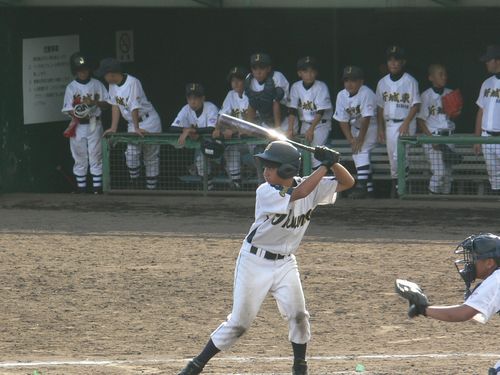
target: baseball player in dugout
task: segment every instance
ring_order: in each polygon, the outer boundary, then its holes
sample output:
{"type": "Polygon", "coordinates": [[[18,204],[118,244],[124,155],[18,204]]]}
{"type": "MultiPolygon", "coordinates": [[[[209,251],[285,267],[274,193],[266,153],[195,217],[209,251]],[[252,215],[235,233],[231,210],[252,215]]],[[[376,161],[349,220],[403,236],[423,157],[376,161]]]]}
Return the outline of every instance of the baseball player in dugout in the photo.
{"type": "Polygon", "coordinates": [[[74,162],[73,172],[76,179],[78,193],[87,193],[87,177],[89,166],[92,177],[94,195],[102,193],[102,149],[101,145],[103,130],[101,120],[101,111],[109,107],[107,103],[108,93],[103,84],[98,80],[91,77],[91,69],[88,58],[84,55],[78,52],[70,57],[70,69],[75,78],[66,87],[62,112],[68,114],[72,119],[68,127],[64,132],[64,136],[70,139],[70,147],[74,162]]]}
{"type": "MultiPolygon", "coordinates": [[[[123,72],[120,62],[113,58],[106,58],[101,61],[96,75],[104,78],[109,85],[109,103],[112,107],[112,120],[111,127],[105,131],[104,135],[115,133],[118,127],[120,115],[128,122],[128,132],[137,134],[141,137],[149,133],[161,133],[162,129],[160,117],[151,103],[147,98],[140,81],[131,75],[123,72]]],[[[126,162],[130,177],[130,187],[135,189],[143,187],[140,182],[141,170],[141,153],[144,165],[147,189],[152,190],[157,188],[159,172],[159,161],[160,145],[133,144],[129,143],[125,152],[126,162]]]]}
{"type": "MultiPolygon", "coordinates": [[[[288,131],[287,111],[286,107],[289,89],[289,82],[282,73],[273,70],[271,58],[268,54],[262,53],[255,53],[250,59],[251,72],[247,77],[245,81],[245,93],[249,99],[248,120],[264,126],[280,129],[284,132],[288,131]]],[[[294,129],[296,134],[298,130],[298,121],[294,129]]]]}
{"type": "MultiPolygon", "coordinates": [[[[180,111],[172,124],[170,128],[170,132],[175,132],[180,133],[178,144],[183,147],[187,138],[194,140],[199,140],[201,136],[206,135],[210,138],[217,124],[218,116],[218,108],[212,103],[205,100],[205,89],[200,83],[190,83],[186,85],[186,91],[185,91],[187,103],[180,111]]],[[[204,158],[206,157],[203,153],[202,149],[195,149],[195,163],[197,174],[203,177],[205,172],[204,169],[204,158]]],[[[213,190],[213,178],[211,174],[211,166],[208,162],[208,190],[213,190]]]]}
{"type": "MultiPolygon", "coordinates": [[[[288,128],[287,137],[291,138],[295,135],[294,130],[296,127],[298,117],[301,123],[300,132],[312,146],[320,146],[325,145],[331,129],[331,125],[332,107],[330,95],[327,85],[323,82],[316,79],[318,74],[318,67],[317,60],[313,57],[307,56],[298,60],[297,65],[297,73],[300,79],[291,86],[290,93],[288,100],[288,128]]],[[[313,168],[317,168],[322,163],[318,160],[313,158],[312,163],[313,168]]]]}
{"type": "MultiPolygon", "coordinates": [[[[487,48],[486,53],[481,57],[481,61],[485,63],[487,71],[491,76],[483,82],[477,101],[478,109],[475,127],[475,135],[486,137],[500,137],[500,45],[492,45],[487,48]]],[[[485,160],[491,186],[491,194],[500,195],[500,144],[483,144],[474,146],[476,154],[479,154],[482,150],[485,160]]]]}
{"type": "Polygon", "coordinates": [[[416,80],[409,74],[405,70],[406,62],[404,50],[400,47],[394,45],[387,48],[386,55],[387,66],[389,73],[378,82],[376,93],[378,109],[377,117],[378,127],[378,139],[380,143],[386,143],[392,179],[391,198],[397,198],[397,183],[398,179],[397,162],[397,146],[399,136],[415,135],[416,129],[416,121],[415,117],[418,112],[420,104],[420,98],[418,84],[416,80]]]}
{"type": "MultiPolygon", "coordinates": [[[[247,119],[247,113],[249,104],[248,99],[244,92],[245,84],[245,80],[248,74],[248,70],[242,67],[236,66],[231,68],[228,74],[227,79],[232,89],[227,94],[223,102],[222,108],[220,109],[219,114],[225,114],[245,120],[247,119]]],[[[231,180],[233,189],[241,189],[241,160],[240,145],[226,145],[224,152],[224,156],[227,173],[231,180]]],[[[219,121],[212,135],[215,138],[219,138],[230,139],[241,135],[229,127],[224,126],[219,121]]]]}
{"type": "MultiPolygon", "coordinates": [[[[471,235],[459,244],[455,251],[461,258],[455,262],[456,267],[465,284],[465,302],[459,305],[449,306],[430,306],[427,297],[417,284],[404,280],[396,280],[396,292],[409,301],[408,317],[412,318],[421,315],[443,321],[450,322],[464,322],[472,319],[480,323],[485,323],[494,315],[500,312],[500,237],[490,233],[471,235]],[[471,292],[470,288],[477,278],[483,281],[477,284],[471,292]]],[[[488,371],[488,375],[500,374],[500,360],[488,371]]]]}
{"type": "Polygon", "coordinates": [[[233,304],[231,315],[211,335],[210,339],[201,353],[189,362],[179,375],[193,375],[201,373],[208,361],[220,351],[228,350],[249,328],[256,316],[267,294],[271,293],[277,302],[280,313],[288,321],[289,336],[294,356],[292,375],[307,375],[306,347],[311,335],[308,314],[306,307],[295,254],[309,224],[313,211],[317,205],[334,204],[336,197],[336,193],[351,188],[355,180],[339,162],[340,157],[338,152],[322,147],[315,147],[314,157],[322,163],[310,176],[302,178],[298,176],[301,158],[299,151],[291,144],[281,141],[276,141],[269,144],[263,152],[255,155],[264,167],[264,176],[266,181],[256,189],[255,220],[242,244],[236,264],[234,281],[233,304]],[[328,172],[333,172],[334,177],[325,177],[328,172]]]}
{"type": "MultiPolygon", "coordinates": [[[[447,72],[445,67],[440,64],[431,64],[428,70],[428,78],[432,85],[431,87],[422,93],[421,98],[422,103],[417,118],[417,122],[421,131],[426,135],[431,136],[448,136],[453,134],[455,127],[454,123],[444,109],[442,98],[451,93],[451,89],[445,87],[447,83],[447,72]]],[[[452,176],[452,161],[446,157],[453,150],[453,145],[439,144],[424,144],[423,149],[426,156],[429,161],[432,175],[430,179],[428,189],[431,194],[450,194],[451,190],[452,176]]]]}
{"type": "Polygon", "coordinates": [[[364,75],[362,69],[356,66],[348,66],[344,68],[342,77],[344,84],[344,89],[339,92],[337,96],[335,113],[333,118],[339,122],[342,131],[351,145],[353,159],[357,172],[357,184],[349,196],[354,199],[369,198],[373,197],[374,193],[370,155],[372,149],[376,146],[377,140],[377,122],[376,113],[377,107],[375,94],[371,89],[364,85],[364,75]]]}

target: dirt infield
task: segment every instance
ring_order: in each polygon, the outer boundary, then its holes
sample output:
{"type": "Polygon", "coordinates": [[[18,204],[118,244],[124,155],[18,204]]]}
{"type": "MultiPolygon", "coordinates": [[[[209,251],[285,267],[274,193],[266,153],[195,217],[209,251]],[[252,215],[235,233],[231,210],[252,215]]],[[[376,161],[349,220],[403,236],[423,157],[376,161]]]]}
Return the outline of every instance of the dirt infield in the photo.
{"type": "MultiPolygon", "coordinates": [[[[210,333],[230,313],[233,269],[240,243],[252,220],[253,198],[226,198],[28,195],[3,195],[0,200],[0,374],[68,374],[176,374],[183,364],[204,345],[210,333]]],[[[421,283],[433,303],[451,304],[461,302],[463,286],[452,264],[454,244],[473,231],[500,231],[497,202],[442,202],[358,201],[340,200],[336,206],[317,208],[298,256],[314,336],[309,346],[310,374],[353,374],[357,364],[362,363],[368,374],[486,374],[488,367],[500,359],[498,340],[500,318],[495,317],[487,325],[443,323],[423,318],[410,321],[405,316],[406,305],[392,293],[395,277],[409,278],[421,283]]],[[[233,349],[217,357],[206,369],[206,374],[290,374],[291,349],[287,339],[287,326],[280,316],[273,300],[268,298],[252,328],[233,349]]]]}

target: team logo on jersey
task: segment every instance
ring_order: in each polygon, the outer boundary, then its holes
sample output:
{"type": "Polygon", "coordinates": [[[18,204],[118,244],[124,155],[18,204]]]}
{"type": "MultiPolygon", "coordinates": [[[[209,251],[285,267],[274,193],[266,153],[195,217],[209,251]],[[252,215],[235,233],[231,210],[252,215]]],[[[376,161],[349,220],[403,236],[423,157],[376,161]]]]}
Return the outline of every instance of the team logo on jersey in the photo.
{"type": "Polygon", "coordinates": [[[434,105],[432,105],[428,107],[429,114],[433,116],[438,116],[436,115],[444,114],[444,111],[442,107],[434,105]]]}
{"type": "Polygon", "coordinates": [[[396,103],[396,107],[401,108],[409,108],[411,95],[409,93],[389,92],[385,91],[383,94],[383,98],[384,102],[391,102],[396,103]]]}
{"type": "Polygon", "coordinates": [[[359,118],[357,117],[361,116],[361,108],[359,104],[358,105],[354,107],[350,107],[346,108],[346,111],[350,117],[351,118],[359,118]]]}
{"type": "Polygon", "coordinates": [[[115,98],[117,104],[124,107],[126,109],[128,109],[128,103],[127,105],[128,99],[128,97],[126,98],[121,97],[117,96],[115,98]]]}
{"type": "Polygon", "coordinates": [[[315,111],[317,108],[314,102],[312,101],[305,101],[303,102],[299,100],[299,105],[302,110],[309,111],[315,111]]]}
{"type": "Polygon", "coordinates": [[[500,98],[500,88],[494,89],[490,88],[486,88],[484,91],[484,95],[482,96],[487,97],[496,98],[500,98]]]}
{"type": "Polygon", "coordinates": [[[309,209],[307,212],[298,216],[293,216],[293,211],[291,210],[286,214],[281,214],[275,215],[271,221],[271,225],[279,225],[283,228],[298,228],[303,226],[311,220],[311,216],[313,209],[309,209]]]}
{"type": "Polygon", "coordinates": [[[233,117],[242,118],[242,119],[246,117],[247,113],[247,109],[243,109],[235,108],[231,110],[230,115],[233,117]]]}

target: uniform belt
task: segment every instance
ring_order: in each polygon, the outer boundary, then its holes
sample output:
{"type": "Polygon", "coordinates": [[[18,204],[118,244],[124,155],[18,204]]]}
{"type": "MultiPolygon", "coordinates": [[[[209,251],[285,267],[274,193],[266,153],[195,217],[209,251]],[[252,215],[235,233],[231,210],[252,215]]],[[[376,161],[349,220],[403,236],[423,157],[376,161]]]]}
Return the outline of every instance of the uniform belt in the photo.
{"type": "MultiPolygon", "coordinates": [[[[285,258],[285,255],[276,254],[268,251],[262,250],[264,253],[263,259],[264,258],[270,260],[280,260],[285,258]]],[[[250,251],[252,254],[256,255],[259,249],[256,247],[255,246],[251,246],[250,251]]]]}
{"type": "Polygon", "coordinates": [[[448,136],[454,133],[453,132],[451,129],[439,129],[432,132],[433,135],[448,136]]]}
{"type": "Polygon", "coordinates": [[[491,131],[485,131],[486,133],[492,136],[500,136],[500,130],[499,132],[491,131]]]}
{"type": "MultiPolygon", "coordinates": [[[[327,123],[329,120],[325,119],[323,119],[319,121],[319,124],[327,123]]],[[[313,122],[311,121],[305,121],[305,120],[301,122],[310,124],[313,122]]]]}
{"type": "Polygon", "coordinates": [[[400,123],[404,121],[404,119],[389,119],[385,121],[389,121],[395,123],[400,123]]]}
{"type": "MultiPolygon", "coordinates": [[[[85,125],[90,124],[90,118],[83,118],[79,120],[79,124],[81,125],[85,125]]],[[[97,120],[95,121],[99,121],[100,120],[100,116],[98,116],[94,118],[97,120]]]]}

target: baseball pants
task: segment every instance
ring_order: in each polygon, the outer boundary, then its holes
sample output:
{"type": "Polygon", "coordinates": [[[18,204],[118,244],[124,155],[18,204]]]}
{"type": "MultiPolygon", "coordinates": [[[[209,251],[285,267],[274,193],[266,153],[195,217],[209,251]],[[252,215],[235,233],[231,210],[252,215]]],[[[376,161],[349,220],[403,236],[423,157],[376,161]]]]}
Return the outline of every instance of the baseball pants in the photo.
{"type": "MultiPolygon", "coordinates": [[[[426,156],[430,164],[430,168],[432,175],[429,182],[429,189],[432,193],[443,194],[448,194],[451,192],[452,176],[452,170],[451,166],[445,164],[443,160],[443,156],[442,151],[434,149],[431,144],[423,144],[423,149],[426,156]]],[[[454,145],[449,145],[450,148],[454,145]]]]}
{"type": "Polygon", "coordinates": [[[70,138],[70,148],[74,161],[73,173],[76,176],[78,187],[84,189],[86,186],[86,178],[90,165],[90,173],[92,174],[93,178],[94,187],[100,187],[102,184],[102,137],[103,131],[101,122],[97,121],[94,127],[89,124],[79,124],[76,129],[76,133],[75,137],[70,138]]]}
{"type": "MultiPolygon", "coordinates": [[[[398,179],[397,148],[399,136],[399,129],[403,122],[395,122],[391,120],[386,120],[386,144],[389,161],[390,165],[391,175],[392,179],[398,179]]],[[[409,130],[409,135],[415,135],[416,131],[416,121],[414,120],[410,123],[409,130]]]]}
{"type": "MultiPolygon", "coordinates": [[[[326,121],[328,122],[318,124],[314,130],[314,134],[313,139],[310,145],[314,147],[317,146],[321,146],[325,145],[329,135],[331,128],[331,121],[326,121]]],[[[300,132],[301,135],[304,135],[311,126],[311,122],[302,122],[300,132]]],[[[312,160],[312,167],[316,168],[322,163],[313,157],[312,160]]]]}
{"type": "Polygon", "coordinates": [[[307,343],[311,336],[310,332],[309,315],[305,306],[305,301],[295,256],[291,255],[280,260],[272,261],[259,256],[261,249],[255,255],[249,252],[250,246],[247,242],[243,244],[236,265],[234,281],[233,304],[232,312],[228,317],[226,322],[222,323],[211,335],[214,345],[221,350],[227,350],[248,330],[257,315],[266,296],[270,292],[276,301],[281,315],[288,321],[290,341],[299,344],[307,343]]]}
{"type": "MultiPolygon", "coordinates": [[[[491,185],[491,189],[496,190],[500,190],[500,144],[482,144],[482,151],[484,156],[489,179],[491,185]]],[[[483,131],[482,136],[492,136],[487,133],[483,131]]]]}

